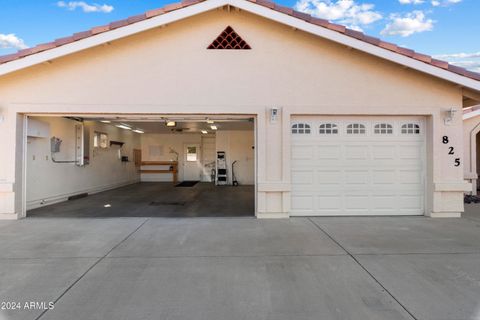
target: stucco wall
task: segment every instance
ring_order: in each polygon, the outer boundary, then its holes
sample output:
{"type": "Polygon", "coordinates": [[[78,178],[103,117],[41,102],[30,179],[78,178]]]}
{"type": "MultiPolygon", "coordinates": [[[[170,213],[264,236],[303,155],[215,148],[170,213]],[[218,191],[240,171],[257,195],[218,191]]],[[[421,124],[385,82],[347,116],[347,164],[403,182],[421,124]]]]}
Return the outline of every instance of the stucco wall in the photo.
{"type": "MultiPolygon", "coordinates": [[[[54,163],[51,158],[50,145],[50,138],[27,138],[27,183],[26,190],[27,210],[60,201],[64,201],[69,196],[85,192],[92,193],[139,181],[139,174],[133,162],[122,162],[118,157],[119,147],[114,146],[106,149],[93,148],[93,135],[95,131],[107,133],[110,140],[124,142],[122,149],[122,155],[128,156],[133,161],[133,148],[140,148],[140,135],[126,130],[119,129],[113,126],[95,122],[85,122],[85,130],[90,131],[90,163],[82,168],[72,163],[54,163]]],[[[55,160],[75,160],[75,127],[76,121],[57,117],[37,118],[37,119],[50,125],[50,135],[62,139],[60,153],[55,154],[55,160]]]]}
{"type": "Polygon", "coordinates": [[[21,172],[15,173],[15,131],[22,131],[17,124],[17,113],[42,112],[77,113],[133,113],[248,114],[256,117],[258,170],[257,216],[281,216],[289,211],[290,155],[289,126],[291,114],[375,114],[424,115],[428,118],[429,160],[428,190],[429,204],[427,214],[433,213],[440,216],[462,211],[463,165],[455,168],[441,140],[443,135],[448,135],[453,146],[463,155],[462,121],[458,116],[450,126],[443,125],[444,112],[452,107],[462,108],[462,90],[454,85],[345,47],[241,11],[220,9],[103,46],[85,51],[0,78],[0,112],[6,116],[6,121],[0,124],[0,133],[7,143],[0,145],[0,182],[4,191],[0,198],[0,212],[19,212],[11,204],[14,183],[21,181],[21,172]],[[206,50],[207,46],[229,24],[248,42],[252,49],[236,51],[206,50]],[[274,124],[269,121],[269,110],[273,107],[280,107],[280,116],[274,124]]]}

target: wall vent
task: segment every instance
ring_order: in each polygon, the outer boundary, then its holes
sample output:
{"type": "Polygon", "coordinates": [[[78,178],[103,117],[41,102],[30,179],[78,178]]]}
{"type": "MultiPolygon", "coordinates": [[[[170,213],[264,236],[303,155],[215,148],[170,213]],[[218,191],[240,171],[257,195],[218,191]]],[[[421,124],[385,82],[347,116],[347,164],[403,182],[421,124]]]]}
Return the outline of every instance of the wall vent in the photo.
{"type": "Polygon", "coordinates": [[[208,47],[207,49],[220,49],[247,50],[252,48],[234,31],[232,27],[228,26],[208,47]]]}

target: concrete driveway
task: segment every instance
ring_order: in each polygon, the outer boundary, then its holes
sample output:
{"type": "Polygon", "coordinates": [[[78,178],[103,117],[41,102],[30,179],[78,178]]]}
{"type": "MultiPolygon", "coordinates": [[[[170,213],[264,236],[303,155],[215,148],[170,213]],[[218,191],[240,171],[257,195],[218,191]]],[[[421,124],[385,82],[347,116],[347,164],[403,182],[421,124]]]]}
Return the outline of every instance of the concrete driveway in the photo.
{"type": "Polygon", "coordinates": [[[21,310],[0,310],[0,320],[23,319],[93,320],[98,319],[126,320],[149,319],[207,320],[268,319],[274,320],[339,319],[369,320],[424,319],[441,320],[480,319],[480,206],[470,208],[466,219],[431,219],[419,217],[379,218],[293,218],[289,220],[258,220],[251,218],[207,218],[185,219],[139,218],[80,219],[72,218],[33,218],[20,221],[0,221],[0,299],[4,308],[11,309],[14,301],[21,310]],[[54,302],[54,308],[47,310],[50,302],[54,302]]]}

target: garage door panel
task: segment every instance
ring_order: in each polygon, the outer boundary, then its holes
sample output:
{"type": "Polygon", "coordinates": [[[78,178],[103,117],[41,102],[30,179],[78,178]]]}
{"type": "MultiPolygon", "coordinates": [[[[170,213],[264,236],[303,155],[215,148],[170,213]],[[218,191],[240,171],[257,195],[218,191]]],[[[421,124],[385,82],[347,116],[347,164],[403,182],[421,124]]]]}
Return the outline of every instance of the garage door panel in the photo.
{"type": "Polygon", "coordinates": [[[370,171],[368,170],[345,170],[344,180],[345,184],[350,185],[366,185],[369,183],[370,179],[370,171]]]}
{"type": "Polygon", "coordinates": [[[344,200],[345,198],[345,209],[352,212],[368,212],[369,210],[369,202],[370,198],[368,194],[363,194],[365,195],[345,195],[344,200]]]}
{"type": "Polygon", "coordinates": [[[379,184],[384,185],[391,185],[397,183],[397,170],[393,169],[388,169],[390,170],[372,170],[371,174],[372,176],[372,184],[377,185],[379,184]]]}
{"type": "Polygon", "coordinates": [[[295,210],[295,212],[312,212],[314,207],[314,197],[313,193],[308,195],[298,195],[292,196],[291,203],[292,210],[295,210]]]}
{"type": "Polygon", "coordinates": [[[343,178],[341,170],[317,170],[316,173],[316,183],[318,184],[331,186],[329,185],[338,185],[342,182],[343,178]]]}
{"type": "Polygon", "coordinates": [[[314,181],[314,170],[293,170],[292,173],[292,185],[299,185],[297,184],[304,185],[313,185],[314,181]]]}
{"type": "Polygon", "coordinates": [[[345,160],[367,160],[369,159],[368,154],[368,145],[345,145],[344,150],[345,156],[345,160]]]}
{"type": "Polygon", "coordinates": [[[396,208],[397,200],[397,196],[394,194],[390,194],[388,195],[380,195],[374,196],[373,195],[371,205],[372,203],[372,210],[377,212],[380,211],[392,211],[392,212],[398,208],[396,208]]]}
{"type": "Polygon", "coordinates": [[[321,146],[317,146],[316,149],[316,159],[321,160],[339,160],[341,157],[341,153],[342,151],[340,146],[336,145],[323,145],[321,146]]]}
{"type": "Polygon", "coordinates": [[[404,160],[417,160],[422,158],[422,147],[417,145],[405,145],[403,146],[399,146],[399,159],[404,160]]]}
{"type": "Polygon", "coordinates": [[[402,134],[400,130],[402,123],[416,122],[424,128],[423,120],[417,117],[398,120],[394,117],[385,117],[384,121],[370,121],[366,118],[360,122],[358,118],[343,117],[325,122],[321,117],[310,116],[308,122],[312,128],[311,135],[292,135],[292,215],[424,215],[425,189],[425,151],[423,128],[421,134],[402,134]],[[318,128],[320,123],[335,123],[339,131],[335,134],[320,134],[318,128]],[[385,123],[393,125],[393,132],[389,134],[376,134],[373,130],[375,123],[385,123]],[[363,123],[367,132],[356,134],[347,134],[345,128],[350,123],[363,123]]]}
{"type": "Polygon", "coordinates": [[[391,161],[395,160],[396,156],[396,152],[397,148],[394,146],[386,145],[382,145],[380,146],[372,146],[371,148],[372,156],[372,160],[387,160],[391,161]]]}
{"type": "Polygon", "coordinates": [[[337,195],[331,195],[317,196],[316,199],[316,207],[319,211],[336,213],[340,211],[342,206],[343,201],[343,197],[339,194],[337,195]]]}
{"type": "Polygon", "coordinates": [[[314,159],[314,153],[311,145],[294,145],[292,148],[292,159],[295,160],[310,160],[314,159]]]}
{"type": "Polygon", "coordinates": [[[399,184],[415,185],[419,185],[419,186],[423,185],[423,180],[422,178],[423,174],[420,168],[416,170],[399,170],[399,175],[398,180],[399,184]]]}

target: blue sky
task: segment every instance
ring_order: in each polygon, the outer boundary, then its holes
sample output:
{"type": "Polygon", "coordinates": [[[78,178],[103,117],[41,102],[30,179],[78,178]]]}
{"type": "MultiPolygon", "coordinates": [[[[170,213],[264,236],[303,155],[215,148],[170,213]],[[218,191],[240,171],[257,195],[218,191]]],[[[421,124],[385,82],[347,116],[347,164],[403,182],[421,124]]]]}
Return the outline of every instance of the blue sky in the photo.
{"type": "MultiPolygon", "coordinates": [[[[361,30],[370,35],[411,48],[417,51],[430,54],[476,71],[480,72],[480,20],[477,16],[480,12],[480,0],[278,0],[277,2],[334,22],[347,25],[351,28],[361,30]]],[[[161,7],[176,0],[87,0],[83,1],[29,0],[0,0],[0,55],[11,53],[19,49],[45,42],[117,20],[155,8],[161,7]]]]}

